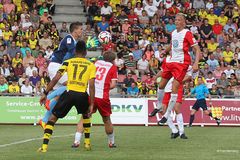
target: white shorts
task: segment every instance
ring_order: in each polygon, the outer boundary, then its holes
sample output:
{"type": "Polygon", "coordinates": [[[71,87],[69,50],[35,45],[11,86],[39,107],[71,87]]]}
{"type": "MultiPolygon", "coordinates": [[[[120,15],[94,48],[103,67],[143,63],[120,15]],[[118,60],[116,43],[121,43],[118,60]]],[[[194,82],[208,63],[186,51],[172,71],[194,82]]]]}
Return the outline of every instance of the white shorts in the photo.
{"type": "MultiPolygon", "coordinates": [[[[52,80],[61,66],[61,64],[53,62],[50,62],[48,67],[48,71],[50,79],[52,80]]],[[[57,87],[63,86],[63,83],[67,81],[68,77],[67,78],[67,73],[64,73],[64,74],[60,79],[56,85],[55,84],[54,89],[59,88],[57,87]]]]}

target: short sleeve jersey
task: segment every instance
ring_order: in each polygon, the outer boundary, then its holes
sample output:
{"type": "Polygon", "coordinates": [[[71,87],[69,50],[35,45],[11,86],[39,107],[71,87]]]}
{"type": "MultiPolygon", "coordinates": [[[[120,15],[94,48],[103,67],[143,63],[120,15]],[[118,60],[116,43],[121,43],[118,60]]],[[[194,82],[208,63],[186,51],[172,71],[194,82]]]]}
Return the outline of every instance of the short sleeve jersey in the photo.
{"type": "Polygon", "coordinates": [[[59,72],[63,75],[66,71],[68,76],[67,86],[67,90],[69,90],[79,92],[86,92],[88,85],[88,81],[91,79],[95,78],[96,70],[96,68],[93,63],[84,58],[71,58],[71,59],[64,61],[63,65],[61,67],[58,72],[59,72]]]}
{"type": "Polygon", "coordinates": [[[183,29],[182,31],[178,32],[175,29],[172,33],[171,50],[172,52],[170,58],[166,61],[167,63],[172,62],[182,63],[187,64],[191,64],[191,58],[189,52],[189,48],[192,46],[197,45],[197,43],[192,33],[187,29],[183,29]]]}
{"type": "Polygon", "coordinates": [[[95,62],[96,70],[95,88],[95,97],[99,98],[108,99],[109,99],[109,94],[111,81],[114,80],[118,80],[117,69],[118,68],[114,65],[112,63],[101,60],[99,60],[95,62]]]}

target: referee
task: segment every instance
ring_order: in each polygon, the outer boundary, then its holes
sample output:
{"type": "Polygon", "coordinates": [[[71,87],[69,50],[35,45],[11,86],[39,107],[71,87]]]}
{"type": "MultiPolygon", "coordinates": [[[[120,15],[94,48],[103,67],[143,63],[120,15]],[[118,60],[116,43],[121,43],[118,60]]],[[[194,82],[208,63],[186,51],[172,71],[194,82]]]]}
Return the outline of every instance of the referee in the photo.
{"type": "Polygon", "coordinates": [[[79,41],[76,45],[75,57],[65,61],[55,76],[52,80],[48,85],[46,90],[40,100],[40,104],[44,104],[47,94],[52,90],[55,85],[65,72],[66,72],[68,76],[67,85],[67,90],[60,96],[59,100],[54,108],[45,128],[42,147],[37,151],[42,152],[47,152],[49,140],[53,132],[54,125],[59,118],[64,118],[68,113],[74,105],[76,107],[78,114],[83,114],[83,122],[85,137],[84,143],[87,150],[91,150],[90,139],[90,128],[91,124],[90,120],[89,115],[92,111],[94,103],[95,91],[95,79],[96,69],[95,65],[86,59],[85,57],[87,53],[86,49],[86,45],[84,41],[79,41]],[[89,92],[90,94],[89,97],[86,91],[88,86],[89,83],[89,92]]]}

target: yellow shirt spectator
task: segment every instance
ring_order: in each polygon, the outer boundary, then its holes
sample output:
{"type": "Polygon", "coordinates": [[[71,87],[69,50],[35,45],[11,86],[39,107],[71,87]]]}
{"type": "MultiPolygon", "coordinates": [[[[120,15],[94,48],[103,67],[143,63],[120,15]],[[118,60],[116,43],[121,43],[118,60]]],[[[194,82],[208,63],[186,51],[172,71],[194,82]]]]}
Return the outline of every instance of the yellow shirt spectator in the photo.
{"type": "Polygon", "coordinates": [[[224,27],[226,24],[228,20],[228,17],[224,16],[224,17],[219,16],[221,17],[218,17],[219,23],[224,27]]]}
{"type": "Polygon", "coordinates": [[[4,40],[7,40],[7,42],[10,38],[10,36],[13,36],[13,33],[10,31],[5,31],[4,30],[3,35],[4,40]]]}
{"type": "Polygon", "coordinates": [[[229,52],[225,51],[224,50],[223,55],[224,62],[230,63],[233,58],[234,54],[232,51],[227,51],[229,52]]]}
{"type": "MultiPolygon", "coordinates": [[[[194,83],[196,87],[198,84],[198,75],[194,80],[194,83]]],[[[204,77],[202,77],[202,80],[205,85],[206,83],[206,81],[204,77]]]]}
{"type": "Polygon", "coordinates": [[[209,14],[205,17],[208,19],[210,25],[214,25],[216,19],[218,19],[218,17],[214,14],[209,14]]]}
{"type": "Polygon", "coordinates": [[[20,88],[16,83],[18,82],[12,82],[15,84],[11,84],[9,87],[9,93],[20,93],[20,88]]]}
{"type": "Polygon", "coordinates": [[[29,39],[29,48],[33,50],[34,49],[35,49],[38,42],[38,40],[36,39],[33,40],[29,39]]]}
{"type": "Polygon", "coordinates": [[[102,21],[102,16],[94,16],[94,20],[95,22],[99,22],[102,21]]]}
{"type": "Polygon", "coordinates": [[[232,18],[238,17],[239,16],[238,9],[233,9],[233,17],[232,18]]]}
{"type": "Polygon", "coordinates": [[[116,4],[121,4],[121,0],[110,0],[110,2],[109,3],[113,10],[114,9],[116,8],[116,4]]]}
{"type": "Polygon", "coordinates": [[[203,18],[202,19],[206,18],[207,14],[208,15],[206,11],[204,10],[200,10],[198,13],[199,17],[203,18]]]}
{"type": "Polygon", "coordinates": [[[217,49],[218,45],[218,43],[207,43],[207,47],[209,51],[209,52],[213,52],[217,49]]]}
{"type": "Polygon", "coordinates": [[[22,59],[20,58],[18,58],[18,59],[14,57],[12,60],[12,67],[15,68],[18,63],[22,63],[22,59]]]}
{"type": "Polygon", "coordinates": [[[0,29],[3,30],[5,29],[5,24],[4,23],[0,23],[0,29]]]}
{"type": "Polygon", "coordinates": [[[236,0],[236,3],[239,7],[240,5],[240,0],[236,0]]]}

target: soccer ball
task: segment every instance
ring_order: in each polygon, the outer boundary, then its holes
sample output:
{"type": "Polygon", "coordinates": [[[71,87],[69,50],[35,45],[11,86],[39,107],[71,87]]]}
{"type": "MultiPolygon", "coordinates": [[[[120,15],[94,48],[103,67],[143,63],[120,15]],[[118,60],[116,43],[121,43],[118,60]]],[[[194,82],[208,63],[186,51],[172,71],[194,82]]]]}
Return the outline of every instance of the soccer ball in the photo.
{"type": "Polygon", "coordinates": [[[112,38],[110,33],[106,31],[103,31],[99,33],[98,38],[100,43],[105,44],[109,43],[109,42],[112,38]]]}

